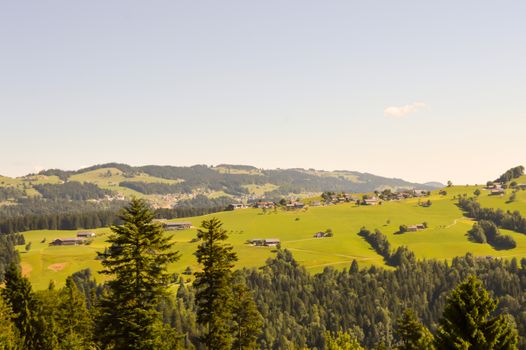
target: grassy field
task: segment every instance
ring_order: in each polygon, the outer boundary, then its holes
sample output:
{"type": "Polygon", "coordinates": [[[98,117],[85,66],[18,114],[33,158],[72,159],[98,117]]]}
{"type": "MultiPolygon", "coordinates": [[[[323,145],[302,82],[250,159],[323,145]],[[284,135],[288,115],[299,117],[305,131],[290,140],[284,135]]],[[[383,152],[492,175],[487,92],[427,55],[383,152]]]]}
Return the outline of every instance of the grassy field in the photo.
{"type": "MultiPolygon", "coordinates": [[[[265,213],[257,209],[247,209],[185,219],[195,226],[189,230],[172,232],[176,248],[182,255],[181,260],[170,267],[170,271],[181,273],[189,266],[194,272],[198,267],[193,254],[198,243],[191,243],[201,222],[213,216],[218,217],[230,233],[229,242],[234,246],[239,258],[238,267],[259,267],[275,253],[273,248],[248,246],[245,241],[256,238],[280,238],[283,247],[292,251],[296,259],[312,272],[317,272],[328,266],[339,268],[348,267],[354,258],[363,266],[375,265],[385,266],[382,257],[375,253],[366,241],[356,234],[362,226],[372,229],[378,228],[387,235],[393,248],[405,244],[421,259],[450,259],[470,252],[478,256],[526,257],[526,235],[502,230],[516,239],[517,247],[511,250],[496,250],[486,244],[478,244],[467,241],[466,233],[474,223],[464,217],[452,197],[464,193],[471,195],[479,186],[456,186],[445,190],[449,193],[444,196],[434,192],[430,198],[433,204],[427,208],[419,206],[417,198],[400,201],[387,202],[377,206],[356,206],[350,203],[323,207],[313,207],[300,211],[269,211],[265,213]],[[400,224],[412,225],[426,221],[429,228],[423,231],[397,234],[400,224]],[[314,233],[329,228],[333,230],[335,237],[316,239],[312,237],[314,233]]],[[[95,271],[100,270],[100,263],[95,259],[97,251],[103,251],[109,228],[94,230],[98,235],[90,246],[52,247],[47,244],[57,237],[74,237],[77,231],[33,231],[24,233],[27,242],[33,242],[30,251],[21,253],[23,270],[37,289],[45,288],[51,279],[61,286],[66,277],[76,271],[88,267],[95,271]]],[[[484,206],[514,209],[526,214],[526,191],[519,191],[515,203],[506,203],[506,197],[491,197],[483,190],[480,199],[484,206]]],[[[97,276],[99,282],[103,276],[97,276]]]]}

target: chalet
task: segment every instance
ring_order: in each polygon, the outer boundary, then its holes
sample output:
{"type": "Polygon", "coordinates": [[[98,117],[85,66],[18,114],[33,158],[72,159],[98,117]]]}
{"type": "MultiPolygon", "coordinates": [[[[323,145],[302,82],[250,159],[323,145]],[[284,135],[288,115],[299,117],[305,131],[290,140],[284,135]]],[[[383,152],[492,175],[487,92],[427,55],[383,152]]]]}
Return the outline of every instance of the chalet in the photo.
{"type": "Polygon", "coordinates": [[[83,231],[81,232],[77,232],[77,237],[80,238],[92,238],[96,236],[95,232],[87,231],[83,231]]]}
{"type": "Polygon", "coordinates": [[[491,190],[490,195],[504,195],[505,193],[504,189],[500,188],[496,188],[491,190]]]}
{"type": "Polygon", "coordinates": [[[408,226],[407,228],[407,232],[416,232],[422,230],[424,230],[426,228],[424,224],[418,224],[416,225],[408,226]]]}
{"type": "Polygon", "coordinates": [[[247,207],[245,204],[241,203],[233,203],[235,204],[230,204],[227,208],[227,210],[236,210],[248,208],[247,207]]]}
{"type": "Polygon", "coordinates": [[[375,205],[379,204],[379,202],[378,198],[374,197],[372,198],[368,198],[363,200],[363,204],[366,205],[375,205]]]}
{"type": "Polygon", "coordinates": [[[262,209],[272,209],[275,207],[275,203],[274,202],[270,202],[260,201],[261,202],[256,202],[254,205],[255,208],[262,209]]]}
{"type": "Polygon", "coordinates": [[[301,202],[294,202],[287,204],[286,207],[289,210],[301,209],[304,208],[305,204],[301,202]]]}
{"type": "Polygon", "coordinates": [[[51,245],[58,246],[62,246],[66,245],[71,246],[71,245],[75,246],[77,245],[81,245],[85,244],[85,239],[83,238],[76,237],[74,238],[62,238],[56,239],[49,244],[51,245]]]}
{"type": "Polygon", "coordinates": [[[417,197],[427,196],[428,195],[428,191],[422,190],[414,190],[414,196],[417,197]]]}
{"type": "Polygon", "coordinates": [[[272,239],[265,239],[264,241],[264,245],[267,246],[276,246],[280,244],[280,239],[274,238],[270,238],[272,239]]]}
{"type": "Polygon", "coordinates": [[[516,188],[524,190],[526,190],[526,184],[524,184],[520,183],[522,184],[518,184],[514,187],[516,188]]]}
{"type": "Polygon", "coordinates": [[[310,206],[320,206],[322,205],[320,201],[314,201],[310,203],[310,206]]]}
{"type": "Polygon", "coordinates": [[[192,225],[192,223],[190,222],[165,222],[163,225],[164,229],[169,231],[170,230],[183,230],[190,229],[192,225]]]}
{"type": "Polygon", "coordinates": [[[276,245],[280,244],[280,240],[276,238],[265,239],[257,238],[258,239],[254,239],[250,240],[250,244],[254,245],[255,246],[278,246],[276,245]]]}
{"type": "Polygon", "coordinates": [[[325,237],[325,232],[318,232],[316,233],[315,233],[313,237],[316,238],[321,238],[325,237]]]}

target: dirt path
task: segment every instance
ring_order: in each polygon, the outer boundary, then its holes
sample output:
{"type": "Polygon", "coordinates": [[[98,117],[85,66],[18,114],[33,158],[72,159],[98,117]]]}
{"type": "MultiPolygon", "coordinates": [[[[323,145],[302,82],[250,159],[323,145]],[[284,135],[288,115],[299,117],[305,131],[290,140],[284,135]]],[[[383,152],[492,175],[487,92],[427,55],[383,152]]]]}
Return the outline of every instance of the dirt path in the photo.
{"type": "Polygon", "coordinates": [[[446,229],[448,229],[457,224],[459,220],[465,219],[465,217],[461,217],[456,219],[455,219],[452,224],[449,225],[444,227],[446,229]]]}

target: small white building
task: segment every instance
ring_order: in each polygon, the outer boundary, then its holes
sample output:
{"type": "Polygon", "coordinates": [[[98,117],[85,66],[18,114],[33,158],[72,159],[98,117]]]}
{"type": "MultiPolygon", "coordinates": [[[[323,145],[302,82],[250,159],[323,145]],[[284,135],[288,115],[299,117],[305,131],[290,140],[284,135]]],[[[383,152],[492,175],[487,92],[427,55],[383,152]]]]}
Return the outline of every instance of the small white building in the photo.
{"type": "Polygon", "coordinates": [[[92,238],[96,236],[96,234],[95,232],[87,231],[83,231],[81,232],[77,232],[77,237],[84,238],[92,238]]]}

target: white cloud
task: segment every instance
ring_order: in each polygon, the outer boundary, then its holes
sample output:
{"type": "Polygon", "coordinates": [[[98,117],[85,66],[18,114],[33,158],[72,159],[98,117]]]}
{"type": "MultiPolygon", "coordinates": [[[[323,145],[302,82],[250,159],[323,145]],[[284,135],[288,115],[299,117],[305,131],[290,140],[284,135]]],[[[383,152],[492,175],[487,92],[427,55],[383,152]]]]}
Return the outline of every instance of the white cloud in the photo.
{"type": "Polygon", "coordinates": [[[422,102],[414,102],[414,103],[402,106],[391,106],[384,109],[384,114],[385,116],[394,117],[403,117],[416,112],[421,109],[425,108],[426,104],[422,102]]]}

